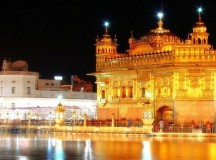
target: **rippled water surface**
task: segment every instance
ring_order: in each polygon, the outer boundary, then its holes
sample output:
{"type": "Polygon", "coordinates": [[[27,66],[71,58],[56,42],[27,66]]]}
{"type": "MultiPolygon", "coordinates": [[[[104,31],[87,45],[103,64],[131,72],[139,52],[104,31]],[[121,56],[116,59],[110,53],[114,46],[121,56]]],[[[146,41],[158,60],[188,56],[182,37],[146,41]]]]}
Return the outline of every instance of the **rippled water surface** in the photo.
{"type": "Polygon", "coordinates": [[[121,159],[126,160],[216,160],[216,138],[208,137],[209,138],[201,137],[154,137],[136,136],[118,135],[96,134],[82,134],[60,133],[49,133],[45,134],[37,133],[36,134],[30,133],[23,134],[0,133],[0,159],[31,160],[62,160],[66,159],[77,160],[117,160],[121,159]]]}

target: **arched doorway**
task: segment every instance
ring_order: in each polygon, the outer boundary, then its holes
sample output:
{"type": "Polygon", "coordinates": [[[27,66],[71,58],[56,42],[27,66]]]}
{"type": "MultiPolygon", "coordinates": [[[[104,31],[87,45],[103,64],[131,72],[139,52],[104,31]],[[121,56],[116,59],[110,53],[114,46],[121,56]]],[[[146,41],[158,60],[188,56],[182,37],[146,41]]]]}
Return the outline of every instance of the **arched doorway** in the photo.
{"type": "Polygon", "coordinates": [[[163,105],[163,106],[157,109],[156,114],[156,119],[166,121],[173,121],[173,112],[172,108],[166,105],[163,105]]]}

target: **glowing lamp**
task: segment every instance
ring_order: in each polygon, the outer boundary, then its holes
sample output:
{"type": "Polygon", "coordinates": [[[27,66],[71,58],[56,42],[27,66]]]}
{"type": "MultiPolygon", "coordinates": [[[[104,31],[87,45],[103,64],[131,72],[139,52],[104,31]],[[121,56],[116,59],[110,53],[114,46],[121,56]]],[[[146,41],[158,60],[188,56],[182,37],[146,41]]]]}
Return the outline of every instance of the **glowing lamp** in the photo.
{"type": "Polygon", "coordinates": [[[57,80],[62,80],[64,78],[61,76],[54,76],[54,79],[57,80]]]}
{"type": "Polygon", "coordinates": [[[157,15],[158,18],[161,19],[163,18],[163,13],[161,12],[160,11],[157,15]]]}
{"type": "Polygon", "coordinates": [[[199,14],[202,13],[203,10],[200,6],[197,11],[198,11],[199,14]]]}
{"type": "Polygon", "coordinates": [[[109,27],[109,22],[107,21],[105,21],[104,25],[105,27],[109,27]]]}
{"type": "Polygon", "coordinates": [[[62,100],[63,96],[62,95],[58,95],[58,97],[57,97],[59,101],[62,100]]]}
{"type": "Polygon", "coordinates": [[[147,99],[148,98],[150,97],[150,93],[148,91],[146,94],[147,99]]]}

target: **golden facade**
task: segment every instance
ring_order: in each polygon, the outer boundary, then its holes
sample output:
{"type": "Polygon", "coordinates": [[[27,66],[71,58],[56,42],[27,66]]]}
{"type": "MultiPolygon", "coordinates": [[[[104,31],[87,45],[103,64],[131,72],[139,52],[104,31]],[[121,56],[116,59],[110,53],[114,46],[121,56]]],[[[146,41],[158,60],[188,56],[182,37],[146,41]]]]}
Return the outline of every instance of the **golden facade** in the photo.
{"type": "Polygon", "coordinates": [[[132,33],[129,39],[129,49],[123,54],[117,52],[117,41],[116,36],[112,39],[108,32],[107,26],[102,38],[97,37],[96,42],[96,72],[92,74],[96,77],[97,89],[97,101],[98,105],[97,116],[98,119],[110,119],[113,113],[117,119],[125,118],[126,119],[149,119],[153,118],[157,120],[162,119],[171,120],[177,123],[185,123],[193,121],[208,121],[212,122],[216,117],[216,52],[208,42],[208,36],[207,29],[199,14],[199,17],[193,28],[193,32],[189,35],[187,39],[183,41],[169,30],[164,28],[162,19],[160,17],[157,29],[152,29],[149,33],[143,36],[139,39],[135,39],[132,33]]]}

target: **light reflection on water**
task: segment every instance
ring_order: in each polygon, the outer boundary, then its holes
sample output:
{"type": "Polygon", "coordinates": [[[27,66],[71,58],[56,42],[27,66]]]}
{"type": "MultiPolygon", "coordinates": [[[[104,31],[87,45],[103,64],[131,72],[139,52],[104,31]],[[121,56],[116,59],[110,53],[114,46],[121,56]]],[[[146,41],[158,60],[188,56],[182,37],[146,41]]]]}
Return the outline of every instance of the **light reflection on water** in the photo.
{"type": "Polygon", "coordinates": [[[0,159],[33,160],[31,159],[50,160],[62,160],[66,159],[81,160],[116,160],[121,159],[128,160],[126,159],[135,160],[177,160],[175,159],[184,160],[209,160],[216,159],[216,137],[156,137],[134,136],[118,135],[96,134],[86,135],[88,134],[55,133],[40,133],[36,134],[30,133],[22,134],[0,133],[0,159]]]}

